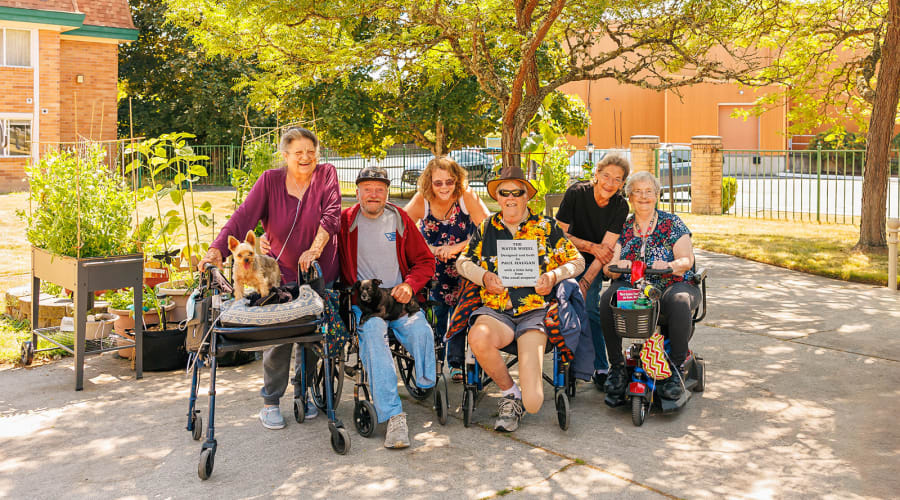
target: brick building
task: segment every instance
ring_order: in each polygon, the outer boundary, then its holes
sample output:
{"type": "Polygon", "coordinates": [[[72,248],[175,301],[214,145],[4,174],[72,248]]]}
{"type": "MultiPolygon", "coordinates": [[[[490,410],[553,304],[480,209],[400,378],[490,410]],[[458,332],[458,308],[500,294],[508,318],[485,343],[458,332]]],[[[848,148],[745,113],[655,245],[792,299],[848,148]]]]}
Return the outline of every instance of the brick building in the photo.
{"type": "Polygon", "coordinates": [[[133,25],[127,0],[0,0],[0,139],[0,193],[25,188],[23,167],[31,160],[37,159],[46,146],[75,141],[78,136],[100,141],[116,139],[117,99],[118,43],[137,40],[138,32],[133,25]]]}

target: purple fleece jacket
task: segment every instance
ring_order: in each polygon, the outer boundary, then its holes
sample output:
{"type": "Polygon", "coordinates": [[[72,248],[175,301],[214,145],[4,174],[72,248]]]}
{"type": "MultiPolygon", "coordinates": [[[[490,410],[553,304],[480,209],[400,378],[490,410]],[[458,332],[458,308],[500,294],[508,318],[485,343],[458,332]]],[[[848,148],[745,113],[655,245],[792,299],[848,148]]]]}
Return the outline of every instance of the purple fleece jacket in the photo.
{"type": "Polygon", "coordinates": [[[300,255],[311,246],[320,225],[329,233],[330,239],[318,260],[323,272],[326,283],[335,280],[338,275],[337,240],[340,224],[341,201],[339,185],[335,168],[331,163],[318,164],[301,202],[289,194],[286,188],[286,171],[282,169],[271,169],[262,174],[242,204],[233,214],[211,246],[218,249],[226,259],[229,255],[228,240],[229,234],[242,242],[247,232],[255,228],[258,221],[262,221],[267,237],[271,244],[270,256],[274,258],[284,249],[279,260],[283,284],[297,280],[297,268],[300,255]]]}

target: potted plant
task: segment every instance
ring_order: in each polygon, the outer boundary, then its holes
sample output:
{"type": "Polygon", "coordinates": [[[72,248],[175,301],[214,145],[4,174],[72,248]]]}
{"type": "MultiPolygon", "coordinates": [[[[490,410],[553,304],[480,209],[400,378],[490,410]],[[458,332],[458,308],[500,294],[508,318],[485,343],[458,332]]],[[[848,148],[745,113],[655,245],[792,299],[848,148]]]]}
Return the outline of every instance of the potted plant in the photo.
{"type": "Polygon", "coordinates": [[[185,141],[196,136],[185,133],[172,133],[143,141],[128,149],[125,153],[134,153],[135,159],[125,168],[126,172],[145,168],[150,180],[149,184],[141,187],[138,193],[144,198],[153,198],[156,210],[156,236],[162,248],[162,265],[167,268],[169,280],[159,283],[159,293],[177,297],[175,317],[179,321],[187,317],[184,308],[189,290],[194,284],[193,270],[208,247],[208,243],[200,243],[199,226],[209,227],[212,223],[210,202],[195,203],[193,185],[201,178],[207,176],[207,169],[199,162],[209,160],[207,156],[196,155],[185,141]],[[168,197],[176,208],[164,211],[161,202],[168,197]]]}
{"type": "MultiPolygon", "coordinates": [[[[40,281],[45,280],[74,291],[76,341],[69,347],[75,355],[76,391],[83,386],[83,361],[87,311],[92,306],[93,291],[127,287],[141,287],[143,256],[136,248],[131,236],[132,217],[136,201],[133,193],[119,176],[107,166],[104,150],[97,144],[83,143],[73,151],[65,150],[46,155],[42,160],[27,167],[26,172],[29,182],[29,210],[16,211],[26,224],[26,235],[32,246],[33,297],[39,297],[40,281]]],[[[29,359],[41,332],[33,331],[32,340],[23,344],[23,359],[29,359]]],[[[32,300],[32,318],[38,318],[40,301],[32,300]]],[[[136,344],[139,349],[142,344],[141,328],[136,330],[136,344]]],[[[137,366],[138,379],[142,374],[142,366],[137,366]]]]}

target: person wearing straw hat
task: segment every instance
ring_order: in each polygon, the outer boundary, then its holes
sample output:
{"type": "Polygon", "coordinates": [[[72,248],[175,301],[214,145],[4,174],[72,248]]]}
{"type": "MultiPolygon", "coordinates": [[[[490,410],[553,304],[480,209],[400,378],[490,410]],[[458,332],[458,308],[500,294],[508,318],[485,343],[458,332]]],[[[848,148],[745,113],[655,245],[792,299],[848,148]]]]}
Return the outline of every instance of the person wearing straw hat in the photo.
{"type": "Polygon", "coordinates": [[[584,259],[553,219],[532,212],[527,205],[537,191],[525,177],[521,167],[513,166],[503,170],[500,176],[486,183],[488,192],[500,205],[500,211],[482,222],[465,251],[457,260],[457,269],[463,277],[482,287],[480,294],[483,305],[472,313],[469,319],[468,343],[477,360],[502,391],[495,429],[508,432],[516,430],[523,412],[536,413],[543,403],[542,366],[548,336],[544,320],[554,284],[581,274],[584,269],[584,259]],[[514,382],[499,351],[514,341],[518,344],[519,384],[514,382]]]}

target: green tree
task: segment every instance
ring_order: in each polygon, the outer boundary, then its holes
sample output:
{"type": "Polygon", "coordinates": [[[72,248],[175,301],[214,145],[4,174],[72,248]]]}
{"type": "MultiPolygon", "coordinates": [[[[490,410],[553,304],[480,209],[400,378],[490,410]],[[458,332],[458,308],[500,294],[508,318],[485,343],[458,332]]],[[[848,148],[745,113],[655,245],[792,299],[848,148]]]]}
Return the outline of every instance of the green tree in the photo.
{"type": "Polygon", "coordinates": [[[770,94],[759,100],[756,113],[787,98],[791,104],[789,115],[791,126],[788,132],[794,134],[827,127],[835,134],[842,133],[844,122],[853,123],[866,137],[866,158],[862,194],[862,213],[858,249],[886,246],[885,223],[889,169],[888,155],[900,97],[900,0],[824,0],[813,7],[805,3],[787,4],[782,11],[785,21],[773,27],[765,39],[766,46],[775,48],[773,62],[756,75],[758,83],[778,82],[784,84],[784,92],[770,94]]]}
{"type": "Polygon", "coordinates": [[[254,71],[249,63],[221,57],[207,58],[203,50],[191,43],[186,29],[165,22],[166,4],[161,0],[129,0],[134,23],[140,32],[137,42],[121,46],[119,53],[119,79],[124,98],[119,100],[118,123],[120,136],[129,136],[129,98],[130,96],[135,136],[155,137],[173,131],[189,132],[197,136],[196,141],[202,144],[240,144],[244,123],[265,126],[275,124],[275,119],[248,106],[249,100],[246,92],[235,91],[231,88],[241,79],[254,71]]]}
{"type": "Polygon", "coordinates": [[[210,54],[241,58],[257,58],[269,81],[283,89],[302,88],[311,82],[344,80],[359,68],[368,68],[374,86],[390,87],[394,81],[388,76],[398,67],[404,75],[456,73],[475,77],[481,90],[500,110],[504,166],[518,161],[523,136],[544,99],[570,81],[613,78],[623,83],[662,90],[713,79],[737,79],[767,60],[752,50],[743,50],[739,62],[723,59],[719,48],[733,37],[735,29],[762,31],[761,25],[779,15],[770,1],[755,0],[698,2],[639,1],[616,3],[593,0],[489,0],[467,1],[417,0],[359,0],[352,2],[229,0],[214,3],[203,0],[170,0],[173,20],[186,28],[210,54]]]}

